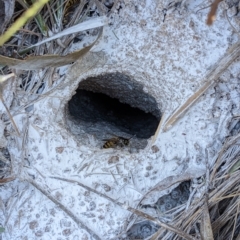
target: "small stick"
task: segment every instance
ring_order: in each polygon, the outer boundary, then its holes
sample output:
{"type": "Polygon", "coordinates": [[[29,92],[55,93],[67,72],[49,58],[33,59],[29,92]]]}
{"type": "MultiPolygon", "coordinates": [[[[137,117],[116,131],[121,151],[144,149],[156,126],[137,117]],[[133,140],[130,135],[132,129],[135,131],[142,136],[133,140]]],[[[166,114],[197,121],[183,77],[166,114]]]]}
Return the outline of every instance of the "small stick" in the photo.
{"type": "Polygon", "coordinates": [[[185,239],[190,240],[194,240],[194,238],[188,234],[184,233],[183,231],[168,224],[162,222],[157,219],[146,213],[131,207],[127,205],[116,201],[110,197],[106,195],[79,182],[74,180],[58,177],[53,177],[49,177],[51,178],[68,182],[76,184],[86,189],[91,192],[93,192],[101,197],[102,197],[116,204],[122,208],[127,210],[137,215],[147,219],[164,228],[173,232],[177,234],[185,239]]]}
{"type": "Polygon", "coordinates": [[[156,131],[154,135],[152,140],[152,144],[151,144],[152,146],[155,142],[159,134],[159,132],[162,126],[163,122],[164,118],[165,120],[165,115],[164,112],[161,118],[160,122],[156,131]]]}
{"type": "Polygon", "coordinates": [[[79,227],[85,230],[94,238],[98,240],[101,240],[101,238],[89,228],[82,222],[79,219],[79,218],[66,208],[62,203],[58,201],[53,197],[45,190],[35,182],[33,180],[29,179],[27,181],[33,186],[37,189],[54,203],[62,209],[65,213],[69,215],[74,222],[76,222],[79,227]]]}
{"type": "Polygon", "coordinates": [[[211,6],[211,9],[208,15],[207,21],[207,25],[210,25],[208,26],[212,25],[216,18],[216,14],[218,6],[218,4],[223,0],[215,0],[211,6]]]}
{"type": "Polygon", "coordinates": [[[202,95],[204,93],[212,86],[216,83],[221,74],[226,70],[235,59],[239,57],[240,53],[240,41],[239,41],[232,47],[230,51],[218,61],[219,63],[209,72],[205,78],[206,79],[206,83],[198,90],[191,96],[187,99],[187,101],[174,112],[169,118],[166,122],[163,131],[167,131],[168,129],[172,127],[175,122],[180,119],[180,118],[202,95]]]}
{"type": "Polygon", "coordinates": [[[17,178],[15,177],[7,177],[9,178],[0,179],[0,184],[3,183],[9,182],[14,180],[17,178]]]}

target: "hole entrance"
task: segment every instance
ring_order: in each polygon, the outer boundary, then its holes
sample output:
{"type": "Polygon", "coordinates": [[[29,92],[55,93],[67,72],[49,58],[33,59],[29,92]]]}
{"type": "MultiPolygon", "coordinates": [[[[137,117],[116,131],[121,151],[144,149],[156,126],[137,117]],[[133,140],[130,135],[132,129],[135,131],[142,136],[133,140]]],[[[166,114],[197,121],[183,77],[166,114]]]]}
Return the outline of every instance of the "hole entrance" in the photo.
{"type": "Polygon", "coordinates": [[[156,100],[150,95],[143,91],[143,86],[124,74],[118,73],[108,73],[94,77],[90,77],[80,82],[75,94],[67,104],[68,112],[67,122],[71,132],[82,139],[84,134],[89,134],[94,135],[95,139],[100,140],[102,145],[102,139],[107,138],[116,137],[131,138],[131,146],[135,145],[136,148],[144,148],[149,138],[154,135],[159,123],[161,114],[158,108],[156,100]]]}

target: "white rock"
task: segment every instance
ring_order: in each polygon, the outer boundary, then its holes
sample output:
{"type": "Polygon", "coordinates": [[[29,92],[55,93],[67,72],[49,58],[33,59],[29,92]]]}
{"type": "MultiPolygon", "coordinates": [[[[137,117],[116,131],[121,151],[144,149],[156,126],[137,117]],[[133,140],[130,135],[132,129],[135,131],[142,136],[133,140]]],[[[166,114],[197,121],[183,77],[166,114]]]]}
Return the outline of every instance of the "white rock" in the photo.
{"type": "Polygon", "coordinates": [[[237,13],[237,8],[234,6],[230,8],[227,10],[227,13],[228,17],[232,17],[236,15],[237,13]]]}

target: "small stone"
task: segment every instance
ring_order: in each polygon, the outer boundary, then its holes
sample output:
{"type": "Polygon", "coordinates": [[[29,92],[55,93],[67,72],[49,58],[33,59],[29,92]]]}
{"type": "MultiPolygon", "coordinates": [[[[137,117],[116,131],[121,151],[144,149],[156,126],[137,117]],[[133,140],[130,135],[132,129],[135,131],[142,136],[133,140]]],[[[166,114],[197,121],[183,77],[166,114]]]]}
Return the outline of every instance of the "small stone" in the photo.
{"type": "Polygon", "coordinates": [[[63,236],[70,236],[72,232],[71,229],[64,229],[62,232],[63,236]]]}
{"type": "Polygon", "coordinates": [[[157,153],[159,150],[159,148],[155,145],[154,144],[151,148],[151,149],[153,153],[157,153]]]}
{"type": "Polygon", "coordinates": [[[229,81],[230,77],[231,74],[229,70],[226,70],[220,77],[220,81],[227,82],[229,81]]]}
{"type": "Polygon", "coordinates": [[[90,191],[85,191],[83,195],[86,197],[90,196],[90,191]]]}
{"type": "Polygon", "coordinates": [[[50,230],[51,230],[49,226],[46,226],[45,228],[45,232],[50,232],[50,230]]]}
{"type": "Polygon", "coordinates": [[[213,112],[214,119],[215,118],[219,118],[221,114],[220,110],[217,110],[213,112]]]}
{"type": "Polygon", "coordinates": [[[200,129],[206,129],[207,125],[206,122],[203,121],[199,123],[200,129]]]}
{"type": "Polygon", "coordinates": [[[174,189],[171,193],[172,200],[173,199],[178,199],[181,195],[181,191],[178,189],[174,189]]]}
{"type": "Polygon", "coordinates": [[[33,122],[34,125],[41,125],[42,123],[42,122],[41,118],[37,117],[36,117],[33,122]]]}
{"type": "Polygon", "coordinates": [[[176,132],[171,132],[172,137],[175,137],[176,136],[176,132]]]}
{"type": "Polygon", "coordinates": [[[29,228],[32,229],[36,229],[34,228],[38,227],[38,222],[37,221],[33,221],[29,223],[29,228]]]}
{"type": "Polygon", "coordinates": [[[54,81],[58,81],[56,80],[60,79],[60,74],[56,72],[54,74],[53,72],[52,79],[54,81]]]}
{"type": "Polygon", "coordinates": [[[113,156],[109,158],[108,163],[109,164],[111,164],[119,162],[119,157],[117,156],[113,156]]]}
{"type": "Polygon", "coordinates": [[[61,193],[57,191],[55,194],[55,198],[59,201],[61,201],[63,197],[61,193]]]}
{"type": "Polygon", "coordinates": [[[66,227],[67,228],[71,227],[71,222],[66,220],[67,219],[61,219],[60,222],[61,229],[62,228],[66,227]]]}
{"type": "Polygon", "coordinates": [[[95,210],[96,206],[96,203],[92,201],[92,202],[89,203],[89,211],[91,211],[95,210]]]}
{"type": "Polygon", "coordinates": [[[107,192],[111,191],[111,187],[106,184],[103,184],[103,187],[106,192],[107,192]]]}
{"type": "Polygon", "coordinates": [[[227,13],[228,17],[232,17],[236,15],[237,13],[237,8],[234,6],[230,8],[227,10],[227,13]]]}
{"type": "Polygon", "coordinates": [[[64,148],[65,147],[56,147],[55,150],[56,152],[61,154],[63,152],[64,148]]]}
{"type": "Polygon", "coordinates": [[[43,235],[43,232],[40,230],[38,230],[35,234],[35,236],[40,237],[44,236],[43,235]]]}
{"type": "Polygon", "coordinates": [[[101,215],[97,217],[100,219],[98,220],[102,220],[106,218],[102,215],[101,215]]]}
{"type": "Polygon", "coordinates": [[[143,175],[146,177],[149,177],[150,176],[149,172],[147,172],[143,175]]]}
{"type": "Polygon", "coordinates": [[[151,166],[147,166],[146,169],[147,170],[149,171],[153,169],[153,167],[151,166]]]}
{"type": "MultiPolygon", "coordinates": [[[[88,234],[84,234],[81,238],[81,240],[89,240],[88,236],[86,235],[88,234]]],[[[78,240],[78,236],[74,236],[74,239],[72,240],[78,240]],[[76,237],[77,237],[77,238],[76,239],[76,237]]]]}

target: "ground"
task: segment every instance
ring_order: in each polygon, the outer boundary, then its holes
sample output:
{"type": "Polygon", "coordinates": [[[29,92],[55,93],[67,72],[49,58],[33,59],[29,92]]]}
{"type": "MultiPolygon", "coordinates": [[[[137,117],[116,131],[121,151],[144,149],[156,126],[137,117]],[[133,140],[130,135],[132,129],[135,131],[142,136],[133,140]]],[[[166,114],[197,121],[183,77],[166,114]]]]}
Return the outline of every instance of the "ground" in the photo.
{"type": "MultiPolygon", "coordinates": [[[[120,1],[103,32],[102,36],[87,56],[69,67],[60,69],[59,78],[54,83],[54,90],[33,104],[30,109],[24,109],[13,118],[24,138],[8,137],[8,148],[13,164],[13,171],[17,179],[0,187],[0,205],[3,213],[0,217],[0,221],[5,229],[1,239],[115,239],[119,236],[127,240],[128,219],[132,213],[107,199],[106,195],[118,202],[137,208],[141,205],[150,206],[158,202],[160,207],[166,206],[169,202],[161,204],[159,199],[168,194],[180,183],[203,176],[206,170],[206,158],[209,165],[217,152],[221,149],[224,140],[239,128],[233,121],[240,113],[240,82],[239,59],[235,60],[231,65],[183,116],[167,131],[160,130],[155,136],[148,138],[143,148],[128,146],[118,149],[103,149],[100,134],[104,128],[105,134],[114,130],[110,126],[96,127],[95,135],[84,127],[73,121],[69,115],[68,102],[75,93],[79,83],[91,77],[120,73],[120,77],[115,82],[115,89],[119,89],[119,100],[146,111],[146,105],[142,101],[142,97],[134,102],[132,96],[135,84],[141,85],[143,92],[154,99],[161,113],[163,127],[168,117],[207,81],[206,76],[228,52],[238,40],[238,36],[224,14],[225,10],[233,7],[224,2],[220,4],[216,20],[212,26],[206,26],[206,20],[209,8],[202,9],[210,3],[190,0],[183,3],[177,1],[169,5],[170,1],[125,1],[120,1]],[[125,93],[122,77],[128,76],[132,82],[129,86],[129,91],[125,93]],[[162,184],[161,191],[153,187],[162,184]],[[99,193],[93,192],[88,189],[93,189],[99,193]]],[[[229,16],[229,20],[239,32],[238,14],[229,16]]],[[[162,211],[146,207],[152,216],[164,217],[162,211]]],[[[72,46],[72,50],[78,49],[94,38],[90,38],[83,42],[78,42],[72,46]]],[[[142,227],[143,239],[152,229],[142,227]]],[[[12,94],[5,91],[5,97],[9,96],[10,103],[12,94]]],[[[114,88],[109,88],[108,95],[114,88]]]]}

